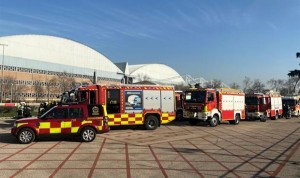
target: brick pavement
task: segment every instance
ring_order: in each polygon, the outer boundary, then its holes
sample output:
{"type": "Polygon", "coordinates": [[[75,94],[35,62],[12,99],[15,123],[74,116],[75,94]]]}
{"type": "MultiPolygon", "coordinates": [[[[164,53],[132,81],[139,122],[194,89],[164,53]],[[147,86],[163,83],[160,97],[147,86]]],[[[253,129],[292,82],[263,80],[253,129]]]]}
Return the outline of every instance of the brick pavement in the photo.
{"type": "Polygon", "coordinates": [[[18,144],[16,139],[10,135],[9,130],[13,120],[5,119],[0,120],[0,177],[128,177],[235,177],[300,177],[300,153],[299,149],[300,141],[300,118],[294,118],[289,120],[282,119],[275,121],[268,120],[264,123],[257,121],[245,121],[236,126],[224,123],[214,128],[202,124],[198,126],[190,126],[184,122],[174,122],[163,126],[154,131],[143,130],[138,127],[131,127],[113,128],[109,133],[99,134],[94,142],[81,144],[80,139],[72,137],[44,137],[35,142],[28,145],[18,144]]]}

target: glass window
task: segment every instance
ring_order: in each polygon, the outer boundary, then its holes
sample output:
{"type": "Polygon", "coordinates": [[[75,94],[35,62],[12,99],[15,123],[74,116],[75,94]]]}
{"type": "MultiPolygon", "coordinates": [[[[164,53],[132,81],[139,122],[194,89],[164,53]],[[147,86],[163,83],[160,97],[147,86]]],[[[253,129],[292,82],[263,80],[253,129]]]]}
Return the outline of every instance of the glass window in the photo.
{"type": "Polygon", "coordinates": [[[67,112],[68,114],[67,109],[68,108],[55,108],[49,113],[48,113],[46,117],[49,118],[60,119],[67,118],[67,112]]]}
{"type": "Polygon", "coordinates": [[[82,108],[70,108],[69,110],[69,114],[70,118],[83,118],[83,115],[82,108]]]}

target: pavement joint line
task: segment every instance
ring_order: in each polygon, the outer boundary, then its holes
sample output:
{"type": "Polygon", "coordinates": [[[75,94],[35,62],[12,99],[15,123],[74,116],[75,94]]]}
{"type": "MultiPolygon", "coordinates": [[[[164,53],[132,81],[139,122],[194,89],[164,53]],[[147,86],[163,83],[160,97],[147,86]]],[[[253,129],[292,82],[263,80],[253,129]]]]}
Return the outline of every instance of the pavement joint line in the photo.
{"type": "Polygon", "coordinates": [[[56,174],[62,167],[66,162],[76,151],[80,146],[80,144],[81,146],[83,142],[79,143],[75,149],[68,155],[68,157],[63,160],[63,161],[55,170],[49,177],[53,178],[56,174]]]}
{"type": "Polygon", "coordinates": [[[34,142],[36,143],[33,143],[23,148],[17,152],[12,154],[12,155],[9,156],[1,160],[0,159],[0,163],[7,160],[8,159],[18,154],[28,148],[31,147],[31,146],[36,144],[38,142],[34,142]]]}
{"type": "MultiPolygon", "coordinates": [[[[256,154],[257,156],[257,153],[245,147],[246,146],[239,145],[234,142],[227,140],[229,139],[223,139],[226,140],[231,143],[239,147],[251,152],[252,153],[256,154]]],[[[241,138],[237,138],[240,139],[246,142],[250,143],[254,145],[259,146],[265,149],[265,151],[268,150],[270,150],[270,147],[267,147],[261,146],[257,144],[241,138]]],[[[267,159],[269,159],[263,155],[259,154],[261,156],[267,159]]],[[[219,132],[221,132],[225,134],[226,134],[225,132],[221,131],[219,132]]],[[[281,152],[277,152],[278,154],[281,152]]],[[[244,133],[239,133],[242,134],[244,133]]]]}
{"type": "MultiPolygon", "coordinates": [[[[239,133],[247,136],[258,140],[263,140],[258,138],[253,137],[253,135],[246,134],[248,133],[244,131],[245,132],[239,132],[239,133]]],[[[262,141],[272,143],[274,142],[268,141],[271,139],[268,139],[272,136],[266,135],[262,135],[267,138],[269,138],[262,141]]],[[[283,138],[273,138],[275,137],[271,138],[278,141],[282,139],[283,138]]],[[[231,130],[232,129],[224,128],[233,132],[236,132],[231,130]]],[[[271,133],[273,134],[269,134],[271,135],[278,134],[276,133],[271,133]]],[[[230,135],[234,137],[237,135],[230,135]]],[[[264,146],[258,145],[259,146],[263,147],[264,146]]],[[[269,133],[268,131],[267,133],[269,133]]]]}
{"type": "Polygon", "coordinates": [[[165,127],[170,130],[172,131],[173,129],[172,130],[169,126],[165,125],[164,127],[165,127]]]}
{"type": "MultiPolygon", "coordinates": [[[[247,160],[243,164],[239,165],[234,168],[235,169],[239,168],[240,166],[248,162],[248,163],[252,164],[248,161],[250,161],[259,156],[265,157],[261,155],[263,154],[262,153],[266,152],[269,149],[283,141],[290,136],[299,130],[299,126],[298,128],[288,134],[283,138],[275,143],[264,150],[262,151],[258,154],[254,153],[257,154],[253,157],[247,160]]],[[[234,143],[232,144],[235,144],[235,145],[247,150],[249,151],[251,151],[247,149],[242,146],[236,144],[234,143]]],[[[265,172],[264,170],[262,171],[261,169],[260,172],[265,172]]],[[[252,165],[253,166],[257,167],[258,166],[252,165]]],[[[222,176],[224,176],[228,175],[226,174],[224,175],[222,176]]],[[[227,140],[229,142],[233,143],[228,140],[227,140]]],[[[265,169],[268,167],[263,168],[265,169]]],[[[274,160],[273,162],[275,162],[274,160]]]]}
{"type": "Polygon", "coordinates": [[[5,148],[3,147],[7,146],[11,144],[4,144],[6,145],[2,145],[0,148],[5,148]]]}
{"type": "Polygon", "coordinates": [[[148,145],[148,147],[150,150],[152,154],[155,159],[156,163],[158,164],[159,168],[162,172],[165,178],[168,178],[168,176],[165,170],[161,164],[154,151],[151,146],[152,145],[148,145]]]}
{"type": "Polygon", "coordinates": [[[202,152],[213,160],[215,161],[213,162],[216,162],[224,168],[229,172],[230,172],[236,176],[236,177],[240,178],[240,176],[235,173],[234,170],[229,169],[229,168],[213,157],[209,154],[204,151],[194,144],[188,140],[186,140],[186,141],[196,148],[200,150],[202,151],[200,152],[202,152]]]}
{"type": "Polygon", "coordinates": [[[131,178],[130,166],[129,153],[128,149],[128,145],[129,144],[125,143],[125,148],[126,160],[126,164],[127,178],[131,178]]]}
{"type": "Polygon", "coordinates": [[[170,142],[168,142],[171,147],[178,153],[180,157],[184,159],[186,162],[187,163],[188,163],[191,168],[201,177],[204,178],[204,176],[200,173],[202,172],[198,172],[200,171],[196,169],[191,162],[184,157],[170,142]]]}
{"type": "MultiPolygon", "coordinates": [[[[238,155],[236,155],[232,152],[226,149],[221,147],[214,143],[204,138],[204,140],[205,140],[218,147],[221,148],[227,152],[244,161],[245,162],[240,163],[239,161],[239,164],[241,164],[232,169],[232,171],[233,171],[242,165],[246,163],[248,163],[253,166],[259,169],[262,169],[260,168],[252,163],[253,162],[248,162],[251,160],[246,160],[246,159],[238,155]]],[[[225,177],[226,177],[228,173],[224,174],[226,175],[221,175],[225,177]]],[[[239,172],[237,171],[239,170],[235,171],[235,172],[239,172]]]]}
{"type": "MultiPolygon", "coordinates": [[[[250,141],[251,144],[262,147],[262,148],[270,150],[275,152],[279,154],[283,153],[282,152],[277,150],[273,150],[271,146],[271,148],[269,147],[267,147],[261,146],[255,143],[251,142],[250,141]]],[[[242,140],[248,142],[249,142],[249,141],[242,138],[237,138],[242,140]]],[[[282,139],[286,137],[284,137],[280,139],[277,141],[284,140],[282,139]]],[[[243,131],[241,134],[246,135],[243,131]]],[[[289,142],[288,143],[292,144],[295,142],[289,142]]],[[[288,148],[283,147],[286,149],[288,148]]],[[[275,140],[277,140],[276,138],[275,140]]],[[[273,143],[272,141],[271,143],[273,143]]]]}
{"type": "Polygon", "coordinates": [[[26,165],[22,168],[20,169],[15,173],[11,176],[9,177],[14,177],[20,173],[28,167],[34,162],[40,158],[55,147],[56,146],[62,142],[59,142],[55,144],[44,152],[45,153],[39,154],[41,155],[36,158],[32,160],[26,165]]]}
{"type": "MultiPolygon", "coordinates": [[[[271,177],[275,177],[279,174],[282,169],[292,156],[297,150],[299,148],[300,144],[300,139],[298,139],[294,144],[289,147],[291,148],[287,148],[289,149],[283,151],[282,154],[290,150],[291,150],[290,153],[286,156],[285,160],[281,163],[280,164],[276,170],[275,170],[271,176],[271,177]]],[[[278,155],[276,159],[277,159],[283,155],[278,155]]],[[[267,166],[269,166],[268,164],[267,166]]]]}
{"type": "Polygon", "coordinates": [[[88,175],[89,178],[91,178],[93,174],[96,167],[98,161],[102,152],[104,145],[106,141],[106,138],[104,138],[104,140],[102,142],[98,152],[95,159],[91,169],[90,170],[89,174],[88,175]]]}

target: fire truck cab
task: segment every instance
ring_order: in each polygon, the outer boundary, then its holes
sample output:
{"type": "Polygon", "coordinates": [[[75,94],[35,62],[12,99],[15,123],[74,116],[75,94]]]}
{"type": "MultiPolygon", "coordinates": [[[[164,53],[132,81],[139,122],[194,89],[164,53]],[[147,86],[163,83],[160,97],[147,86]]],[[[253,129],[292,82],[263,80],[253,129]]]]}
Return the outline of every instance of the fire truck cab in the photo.
{"type": "Polygon", "coordinates": [[[175,119],[175,91],[173,86],[145,85],[91,85],[79,87],[65,95],[66,97],[62,97],[62,101],[67,101],[91,104],[100,104],[105,108],[107,113],[109,126],[132,125],[144,125],[147,130],[154,130],[162,124],[169,123],[175,119]]]}
{"type": "Polygon", "coordinates": [[[25,144],[29,143],[35,140],[35,138],[41,135],[66,134],[76,134],[81,136],[83,142],[90,142],[94,140],[96,136],[96,133],[109,131],[108,120],[105,112],[105,108],[100,105],[92,105],[76,104],[74,105],[61,105],[55,106],[42,115],[38,117],[34,117],[21,119],[15,121],[13,128],[11,130],[11,134],[17,137],[18,141],[25,144]]]}
{"type": "Polygon", "coordinates": [[[281,117],[283,112],[282,107],[282,99],[279,93],[271,91],[267,91],[263,93],[258,93],[246,94],[246,102],[247,118],[250,119],[260,119],[260,121],[265,122],[267,118],[271,118],[272,120],[276,120],[280,117],[281,117]]]}
{"type": "Polygon", "coordinates": [[[282,103],[283,107],[287,106],[291,108],[292,112],[292,116],[296,116],[296,117],[300,116],[300,106],[299,97],[297,96],[286,96],[282,97],[282,103]]]}
{"type": "Polygon", "coordinates": [[[222,121],[228,121],[232,124],[239,124],[240,120],[245,118],[245,95],[242,91],[234,89],[226,88],[217,89],[205,88],[190,88],[185,93],[185,97],[183,107],[184,111],[183,113],[184,117],[188,119],[191,125],[196,125],[200,121],[204,121],[208,122],[210,126],[214,127],[218,125],[222,121]]]}

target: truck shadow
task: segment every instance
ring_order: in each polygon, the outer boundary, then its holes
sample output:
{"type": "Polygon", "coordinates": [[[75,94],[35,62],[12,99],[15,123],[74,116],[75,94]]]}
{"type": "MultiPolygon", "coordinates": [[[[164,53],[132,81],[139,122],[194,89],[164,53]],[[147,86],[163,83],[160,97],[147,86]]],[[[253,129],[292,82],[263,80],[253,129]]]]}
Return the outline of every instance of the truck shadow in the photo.
{"type": "MultiPolygon", "coordinates": [[[[35,142],[55,142],[59,141],[72,142],[82,142],[82,141],[80,136],[70,135],[49,135],[45,136],[43,135],[36,138],[35,142]]],[[[17,139],[17,138],[12,135],[9,133],[0,133],[0,143],[13,144],[20,144],[17,139]]]]}
{"type": "Polygon", "coordinates": [[[11,128],[12,127],[14,122],[16,119],[12,118],[10,119],[6,119],[0,123],[0,128],[11,128]]]}

